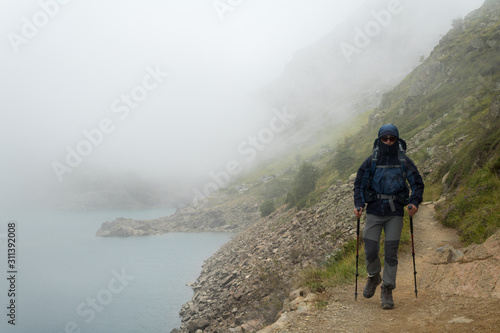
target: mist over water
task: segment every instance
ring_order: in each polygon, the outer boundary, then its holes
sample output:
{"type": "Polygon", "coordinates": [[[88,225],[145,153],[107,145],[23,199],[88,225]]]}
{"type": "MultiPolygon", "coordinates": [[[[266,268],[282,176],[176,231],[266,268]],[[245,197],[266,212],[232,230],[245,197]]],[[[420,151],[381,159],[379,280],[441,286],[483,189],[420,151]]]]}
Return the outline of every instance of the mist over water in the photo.
{"type": "MultiPolygon", "coordinates": [[[[251,4],[243,2],[228,12],[216,8],[213,1],[148,1],[140,3],[134,1],[90,2],[45,0],[18,2],[2,1],[2,56],[2,75],[0,86],[3,92],[1,121],[2,149],[6,163],[2,167],[2,184],[10,189],[7,198],[27,196],[36,187],[56,186],[83,170],[132,171],[148,178],[191,179],[210,170],[234,150],[234,143],[266,117],[267,110],[255,97],[258,88],[279,75],[291,53],[331,28],[324,13],[322,21],[307,25],[297,24],[299,15],[317,16],[328,1],[320,1],[317,5],[299,6],[300,2],[251,4]]],[[[337,20],[351,12],[359,2],[351,2],[338,11],[337,20]]]]}
{"type": "MultiPolygon", "coordinates": [[[[77,180],[120,173],[131,173],[147,181],[182,184],[205,178],[208,172],[219,169],[238,153],[237,148],[242,141],[269,123],[273,108],[260,94],[261,89],[281,76],[285,67],[296,51],[314,43],[357,12],[372,10],[373,2],[360,1],[244,1],[210,0],[184,1],[76,1],[48,0],[19,2],[3,0],[1,4],[1,70],[0,87],[2,91],[0,128],[3,159],[0,175],[2,186],[2,202],[26,202],[30,199],[47,198],[53,191],[66,192],[72,178],[77,180]]],[[[437,29],[444,33],[451,17],[463,15],[480,5],[483,1],[455,1],[453,8],[445,8],[428,0],[428,16],[437,15],[447,17],[445,24],[437,29]]],[[[405,6],[412,1],[380,1],[379,9],[394,5],[405,6]]]]}

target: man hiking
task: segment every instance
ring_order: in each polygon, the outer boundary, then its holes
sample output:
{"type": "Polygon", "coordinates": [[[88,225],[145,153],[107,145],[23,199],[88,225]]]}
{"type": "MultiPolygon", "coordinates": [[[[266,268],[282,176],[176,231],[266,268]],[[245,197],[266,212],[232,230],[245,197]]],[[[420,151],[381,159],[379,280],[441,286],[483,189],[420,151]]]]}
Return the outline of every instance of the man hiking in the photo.
{"type": "Polygon", "coordinates": [[[366,218],[363,235],[365,245],[366,267],[368,275],[368,279],[363,291],[363,296],[368,299],[373,296],[378,285],[382,283],[381,288],[381,301],[383,309],[392,309],[394,305],[392,290],[396,288],[396,278],[398,262],[398,251],[400,238],[403,225],[404,207],[407,206],[408,213],[412,217],[418,210],[418,206],[422,201],[424,186],[422,178],[412,160],[405,155],[406,142],[399,138],[399,133],[396,125],[388,124],[379,128],[378,137],[374,143],[373,154],[365,160],[358,170],[354,186],[354,201],[355,207],[354,214],[359,220],[366,205],[366,218]],[[380,274],[382,270],[379,256],[380,240],[382,228],[385,234],[384,261],[383,278],[380,274]]]}

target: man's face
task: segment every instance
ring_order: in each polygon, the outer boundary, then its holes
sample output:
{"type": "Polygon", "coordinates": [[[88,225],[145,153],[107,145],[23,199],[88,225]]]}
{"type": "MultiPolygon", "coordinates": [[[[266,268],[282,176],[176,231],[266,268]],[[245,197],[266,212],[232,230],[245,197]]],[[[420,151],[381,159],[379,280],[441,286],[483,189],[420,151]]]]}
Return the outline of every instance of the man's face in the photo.
{"type": "Polygon", "coordinates": [[[383,143],[387,145],[392,146],[397,140],[397,136],[387,135],[380,138],[383,143]]]}

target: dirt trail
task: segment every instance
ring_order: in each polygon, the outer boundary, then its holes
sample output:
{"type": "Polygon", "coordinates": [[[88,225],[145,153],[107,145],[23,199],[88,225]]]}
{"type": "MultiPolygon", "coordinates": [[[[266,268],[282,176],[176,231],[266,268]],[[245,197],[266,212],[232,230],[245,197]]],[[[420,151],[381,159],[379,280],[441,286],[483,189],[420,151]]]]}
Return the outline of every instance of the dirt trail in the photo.
{"type": "Polygon", "coordinates": [[[414,218],[414,229],[418,294],[418,298],[415,297],[411,249],[400,251],[397,287],[393,292],[395,308],[391,310],[382,310],[380,304],[380,287],[372,299],[362,298],[362,292],[365,282],[364,277],[358,281],[358,301],[354,302],[354,285],[333,290],[326,309],[291,315],[284,328],[274,331],[278,333],[287,333],[362,332],[454,332],[500,332],[500,299],[471,298],[441,293],[425,285],[426,274],[431,268],[430,260],[437,248],[449,244],[456,248],[463,248],[455,231],[444,227],[434,219],[434,205],[425,203],[414,218]]]}

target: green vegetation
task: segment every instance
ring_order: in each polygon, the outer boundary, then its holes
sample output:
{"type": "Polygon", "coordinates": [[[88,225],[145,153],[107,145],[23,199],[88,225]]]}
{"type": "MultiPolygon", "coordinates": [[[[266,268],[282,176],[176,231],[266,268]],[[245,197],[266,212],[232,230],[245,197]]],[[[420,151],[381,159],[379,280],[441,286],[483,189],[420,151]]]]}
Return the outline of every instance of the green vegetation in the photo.
{"type": "Polygon", "coordinates": [[[292,206],[296,204],[298,209],[302,209],[306,204],[308,200],[308,194],[315,190],[317,181],[319,176],[319,172],[317,167],[312,164],[307,162],[303,162],[299,169],[298,173],[296,175],[292,184],[292,189],[287,195],[285,202],[292,206]]]}
{"type": "MultiPolygon", "coordinates": [[[[341,250],[335,253],[328,261],[318,268],[309,268],[302,271],[298,283],[300,287],[305,287],[311,291],[316,293],[321,292],[325,292],[326,288],[354,282],[355,275],[356,271],[355,267],[356,259],[356,240],[354,239],[343,246],[341,250]]],[[[359,251],[359,264],[358,271],[361,276],[366,276],[366,272],[364,262],[364,248],[361,243],[359,251]]]]}
{"type": "Polygon", "coordinates": [[[447,171],[445,184],[449,189],[449,199],[436,206],[437,216],[444,225],[455,228],[459,231],[462,240],[467,244],[483,242],[500,228],[500,182],[499,178],[500,172],[500,129],[496,120],[496,126],[489,130],[477,131],[458,153],[455,162],[444,164],[437,174],[441,175],[447,171]]]}
{"type": "Polygon", "coordinates": [[[269,199],[265,201],[264,202],[260,207],[261,217],[265,217],[269,215],[273,212],[274,212],[276,208],[275,207],[274,201],[269,199]]]}
{"type": "Polygon", "coordinates": [[[500,228],[500,180],[497,174],[485,168],[476,172],[471,176],[466,178],[466,184],[457,189],[452,199],[446,201],[436,207],[437,217],[442,221],[444,225],[458,229],[462,240],[467,244],[483,242],[500,228]]]}

